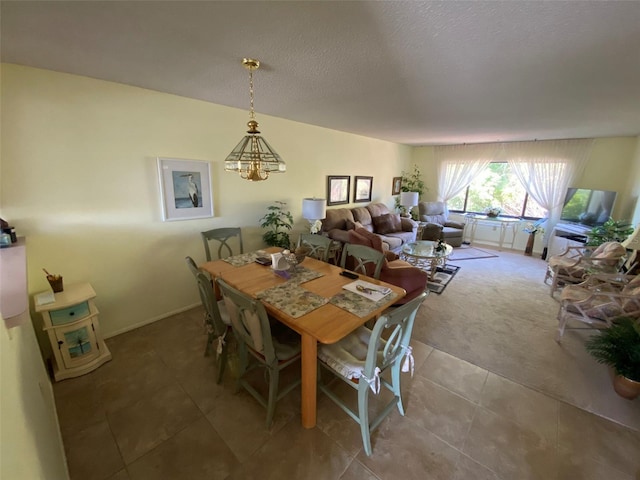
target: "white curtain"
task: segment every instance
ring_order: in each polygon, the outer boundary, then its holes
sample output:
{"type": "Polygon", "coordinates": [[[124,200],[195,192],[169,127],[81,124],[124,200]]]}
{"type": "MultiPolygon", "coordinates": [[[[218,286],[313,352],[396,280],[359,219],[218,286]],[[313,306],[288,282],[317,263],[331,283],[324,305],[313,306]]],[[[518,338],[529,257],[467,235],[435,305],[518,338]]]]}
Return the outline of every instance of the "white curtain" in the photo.
{"type": "Polygon", "coordinates": [[[446,202],[455,196],[467,187],[478,174],[488,166],[490,162],[496,160],[501,148],[501,144],[476,144],[472,145],[458,145],[438,146],[434,147],[434,157],[436,161],[438,181],[438,196],[439,200],[446,202]]]}
{"type": "Polygon", "coordinates": [[[505,143],[502,153],[529,195],[541,206],[547,210],[549,219],[548,226],[553,226],[559,220],[567,187],[573,186],[583,171],[593,143],[593,139],[574,139],[570,140],[561,140],[505,143]]]}

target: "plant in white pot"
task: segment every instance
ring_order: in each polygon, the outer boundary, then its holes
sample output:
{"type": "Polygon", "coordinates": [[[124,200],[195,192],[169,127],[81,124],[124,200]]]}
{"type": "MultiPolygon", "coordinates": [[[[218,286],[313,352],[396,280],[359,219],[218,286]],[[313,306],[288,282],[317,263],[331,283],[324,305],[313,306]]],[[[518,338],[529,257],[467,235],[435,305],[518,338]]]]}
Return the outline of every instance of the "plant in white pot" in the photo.
{"type": "Polygon", "coordinates": [[[614,390],[621,396],[628,399],[633,399],[640,395],[640,319],[625,317],[616,318],[612,325],[588,339],[585,345],[588,352],[600,363],[607,365],[615,371],[614,383],[614,390]]]}

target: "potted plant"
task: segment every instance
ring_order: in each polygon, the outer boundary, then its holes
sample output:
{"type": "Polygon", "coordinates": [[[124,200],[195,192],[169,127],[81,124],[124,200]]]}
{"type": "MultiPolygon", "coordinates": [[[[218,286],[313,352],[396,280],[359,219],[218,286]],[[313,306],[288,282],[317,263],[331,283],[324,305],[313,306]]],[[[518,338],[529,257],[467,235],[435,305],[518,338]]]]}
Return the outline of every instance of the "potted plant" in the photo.
{"type": "Polygon", "coordinates": [[[634,229],[628,221],[616,221],[611,218],[609,218],[603,225],[594,227],[592,229],[588,235],[588,246],[598,246],[606,242],[611,241],[622,242],[632,233],[634,229]]]}
{"type": "Polygon", "coordinates": [[[289,210],[285,210],[286,204],[285,202],[276,201],[274,205],[267,207],[268,212],[260,219],[260,227],[270,229],[263,234],[263,239],[267,245],[279,247],[285,249],[291,249],[291,243],[288,231],[292,229],[293,223],[293,217],[289,210]]]}
{"type": "Polygon", "coordinates": [[[638,319],[627,317],[620,317],[615,319],[612,325],[588,339],[585,345],[588,352],[600,363],[607,365],[612,368],[615,374],[614,381],[614,390],[621,396],[628,399],[633,399],[640,395],[640,324],[638,319]]]}
{"type": "MultiPolygon", "coordinates": [[[[421,177],[421,172],[417,165],[414,165],[413,172],[407,172],[403,171],[402,174],[401,186],[400,188],[401,192],[418,192],[419,199],[427,189],[424,182],[421,177]]],[[[396,196],[395,203],[396,208],[400,213],[405,214],[409,213],[414,220],[417,220],[417,213],[413,212],[406,212],[406,208],[400,205],[400,196],[396,196]]]]}

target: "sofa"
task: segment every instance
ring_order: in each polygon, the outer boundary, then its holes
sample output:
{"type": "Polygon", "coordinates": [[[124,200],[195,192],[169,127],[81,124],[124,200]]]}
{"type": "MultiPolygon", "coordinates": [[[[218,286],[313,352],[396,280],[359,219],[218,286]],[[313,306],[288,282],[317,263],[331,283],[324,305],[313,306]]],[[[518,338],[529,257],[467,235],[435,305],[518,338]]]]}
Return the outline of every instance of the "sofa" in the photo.
{"type": "MultiPolygon", "coordinates": [[[[445,202],[418,202],[419,216],[419,221],[428,223],[425,227],[424,232],[433,232],[440,228],[440,239],[453,247],[460,247],[463,241],[465,224],[448,220],[449,213],[445,202]],[[430,228],[435,224],[437,228],[430,228]]],[[[422,239],[437,240],[437,238],[426,238],[423,234],[422,239]]]]}
{"type": "Polygon", "coordinates": [[[349,243],[349,231],[358,228],[363,228],[377,235],[382,241],[384,249],[399,253],[403,245],[416,240],[418,224],[409,218],[405,218],[396,213],[391,212],[384,203],[373,203],[363,207],[326,209],[326,217],[322,222],[322,232],[332,239],[345,243],[349,243]]]}

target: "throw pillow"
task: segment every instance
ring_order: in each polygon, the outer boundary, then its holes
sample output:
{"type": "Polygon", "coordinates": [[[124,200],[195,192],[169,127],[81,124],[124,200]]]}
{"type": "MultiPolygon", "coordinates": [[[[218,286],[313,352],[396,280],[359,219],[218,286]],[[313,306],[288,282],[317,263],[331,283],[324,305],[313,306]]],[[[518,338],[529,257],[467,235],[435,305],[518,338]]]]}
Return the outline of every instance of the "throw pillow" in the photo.
{"type": "Polygon", "coordinates": [[[352,221],[347,219],[346,222],[346,229],[349,230],[354,230],[359,228],[363,228],[363,225],[358,221],[352,221]]]}
{"type": "Polygon", "coordinates": [[[375,230],[375,232],[384,235],[389,233],[393,233],[401,231],[401,220],[399,214],[386,214],[378,217],[374,217],[372,218],[375,230]]]}

